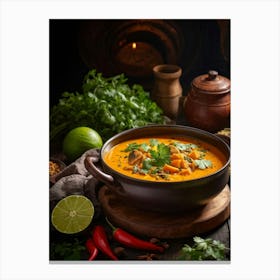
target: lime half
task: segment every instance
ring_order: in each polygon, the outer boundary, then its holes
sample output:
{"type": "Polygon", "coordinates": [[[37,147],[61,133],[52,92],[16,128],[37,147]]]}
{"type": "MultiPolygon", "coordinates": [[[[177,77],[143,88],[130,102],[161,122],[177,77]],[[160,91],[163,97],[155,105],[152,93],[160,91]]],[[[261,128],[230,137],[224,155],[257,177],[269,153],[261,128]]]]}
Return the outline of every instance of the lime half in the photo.
{"type": "Polygon", "coordinates": [[[87,228],[91,222],[94,214],[94,207],[91,201],[86,197],[82,195],[70,195],[60,200],[54,208],[51,217],[51,221],[54,227],[60,232],[68,234],[72,234],[80,232],[87,228]]]}

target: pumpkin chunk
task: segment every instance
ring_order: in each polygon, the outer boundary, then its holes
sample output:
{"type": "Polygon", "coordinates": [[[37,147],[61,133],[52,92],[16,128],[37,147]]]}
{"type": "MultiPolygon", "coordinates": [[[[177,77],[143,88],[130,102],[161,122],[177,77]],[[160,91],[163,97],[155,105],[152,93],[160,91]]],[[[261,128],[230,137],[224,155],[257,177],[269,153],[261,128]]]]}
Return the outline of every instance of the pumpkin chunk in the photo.
{"type": "Polygon", "coordinates": [[[196,150],[194,150],[189,154],[189,158],[190,157],[193,159],[199,159],[200,157],[200,152],[196,150]]]}
{"type": "Polygon", "coordinates": [[[163,171],[169,173],[177,173],[179,172],[179,168],[174,167],[168,164],[165,164],[163,167],[163,171]]]}
{"type": "Polygon", "coordinates": [[[191,168],[187,167],[189,168],[183,169],[180,171],[180,175],[190,175],[192,172],[191,168]]]}
{"type": "Polygon", "coordinates": [[[176,159],[171,161],[171,165],[178,168],[181,168],[182,160],[180,159],[176,159]]]}
{"type": "Polygon", "coordinates": [[[181,166],[180,167],[184,169],[190,168],[189,167],[189,163],[187,161],[183,160],[181,162],[181,166]]]}
{"type": "Polygon", "coordinates": [[[171,160],[179,159],[183,159],[184,155],[180,153],[174,153],[172,154],[171,155],[171,160]]]}

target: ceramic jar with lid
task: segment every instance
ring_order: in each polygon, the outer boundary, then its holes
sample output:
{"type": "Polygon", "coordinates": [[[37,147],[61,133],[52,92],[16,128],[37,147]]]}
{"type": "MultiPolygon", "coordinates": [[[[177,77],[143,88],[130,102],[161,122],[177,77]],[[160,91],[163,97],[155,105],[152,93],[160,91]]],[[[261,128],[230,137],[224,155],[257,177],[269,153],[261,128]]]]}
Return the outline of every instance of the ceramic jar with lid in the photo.
{"type": "Polygon", "coordinates": [[[192,82],[190,91],[188,93],[184,103],[184,111],[188,125],[212,132],[216,132],[226,127],[229,127],[230,119],[230,80],[227,78],[219,75],[217,71],[211,70],[207,74],[201,75],[195,78],[192,82]]]}

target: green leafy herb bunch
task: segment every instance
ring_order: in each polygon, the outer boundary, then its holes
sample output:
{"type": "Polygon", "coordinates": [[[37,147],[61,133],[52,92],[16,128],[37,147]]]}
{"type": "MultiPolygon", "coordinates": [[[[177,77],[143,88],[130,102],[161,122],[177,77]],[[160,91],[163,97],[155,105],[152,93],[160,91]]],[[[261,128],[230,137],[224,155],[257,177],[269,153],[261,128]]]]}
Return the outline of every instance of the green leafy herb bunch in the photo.
{"type": "Polygon", "coordinates": [[[127,80],[123,74],[107,78],[104,77],[94,69],[87,73],[83,80],[82,89],[82,93],[77,93],[64,92],[58,104],[51,108],[50,117],[50,140],[53,140],[64,135],[73,128],[81,126],[86,126],[95,129],[101,136],[104,141],[116,134],[127,129],[138,127],[153,123],[158,124],[164,123],[163,111],[151,99],[148,92],[145,91],[141,85],[134,84],[132,87],[127,84],[127,80]]]}

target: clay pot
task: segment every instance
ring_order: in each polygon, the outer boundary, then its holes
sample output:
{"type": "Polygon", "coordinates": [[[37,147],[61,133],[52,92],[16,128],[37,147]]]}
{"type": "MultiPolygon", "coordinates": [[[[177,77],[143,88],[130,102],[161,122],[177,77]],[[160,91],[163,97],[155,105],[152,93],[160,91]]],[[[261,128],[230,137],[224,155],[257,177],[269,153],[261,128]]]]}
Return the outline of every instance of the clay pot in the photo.
{"type": "Polygon", "coordinates": [[[212,132],[216,132],[226,127],[229,127],[230,119],[230,80],[225,77],[218,75],[218,72],[211,70],[207,74],[196,77],[192,82],[190,91],[188,93],[184,103],[184,111],[188,125],[212,132]]]}
{"type": "Polygon", "coordinates": [[[85,165],[88,171],[98,180],[102,182],[120,199],[140,209],[144,210],[167,213],[181,212],[200,207],[205,205],[222,191],[228,182],[229,178],[230,150],[228,145],[220,138],[213,134],[196,128],[176,125],[150,125],[124,131],[112,137],[103,145],[98,158],[88,157],[85,160],[85,165]],[[124,141],[143,137],[152,138],[165,136],[167,134],[170,138],[185,137],[190,137],[204,141],[217,147],[226,157],[227,161],[221,169],[211,175],[196,179],[176,182],[158,182],[148,181],[144,179],[138,179],[124,175],[112,169],[104,160],[104,155],[116,145],[124,141]],[[101,170],[95,165],[100,159],[102,168],[101,170]]]}
{"type": "Polygon", "coordinates": [[[153,72],[155,80],[154,85],[152,91],[152,98],[158,105],[163,111],[165,115],[173,120],[176,120],[178,114],[179,108],[179,102],[182,95],[182,88],[179,79],[182,73],[182,71],[180,67],[176,65],[162,64],[164,65],[158,65],[153,68],[153,72]]]}

